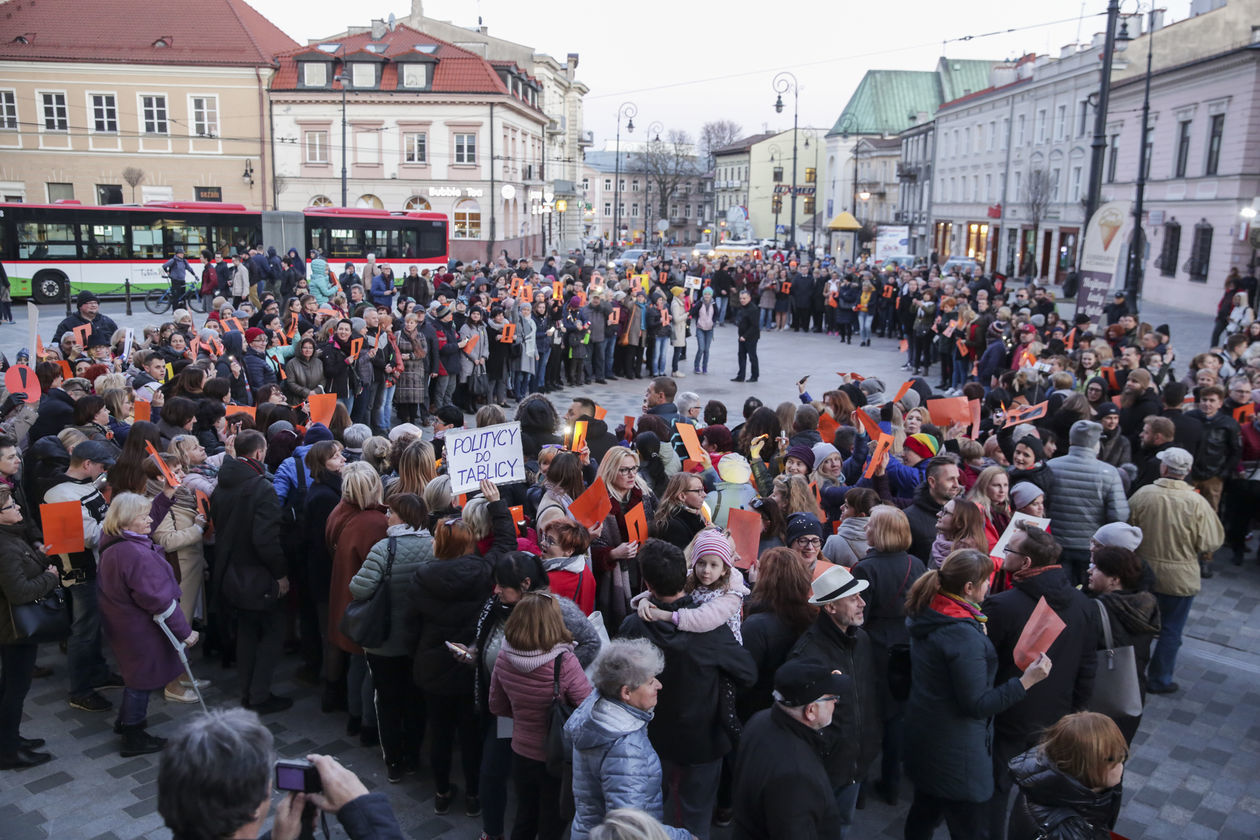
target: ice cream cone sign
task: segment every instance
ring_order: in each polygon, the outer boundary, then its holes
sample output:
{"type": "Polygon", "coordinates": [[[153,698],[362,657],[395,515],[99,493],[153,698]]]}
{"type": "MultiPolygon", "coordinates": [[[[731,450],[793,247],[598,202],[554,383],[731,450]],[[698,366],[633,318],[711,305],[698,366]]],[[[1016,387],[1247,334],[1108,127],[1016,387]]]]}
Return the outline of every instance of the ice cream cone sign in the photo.
{"type": "Polygon", "coordinates": [[[1107,207],[1100,212],[1099,224],[1104,250],[1109,250],[1113,241],[1120,229],[1124,226],[1125,220],[1123,213],[1116,207],[1107,207]]]}

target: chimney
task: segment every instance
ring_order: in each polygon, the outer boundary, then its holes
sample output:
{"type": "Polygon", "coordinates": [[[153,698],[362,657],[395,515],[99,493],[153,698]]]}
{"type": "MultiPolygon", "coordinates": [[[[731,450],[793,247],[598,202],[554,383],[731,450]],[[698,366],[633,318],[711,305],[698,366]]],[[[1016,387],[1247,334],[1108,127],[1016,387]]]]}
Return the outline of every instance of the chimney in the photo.
{"type": "Polygon", "coordinates": [[[371,24],[371,36],[374,41],[378,41],[386,36],[388,29],[383,19],[372,19],[371,24]]]}
{"type": "Polygon", "coordinates": [[[573,52],[567,54],[566,61],[567,66],[571,72],[575,72],[579,63],[579,53],[573,52]]]}
{"type": "Polygon", "coordinates": [[[1060,52],[1060,59],[1065,59],[1070,57],[1075,54],[1078,46],[1074,43],[1062,46],[1060,52]]]}
{"type": "Polygon", "coordinates": [[[1164,24],[1165,9],[1154,9],[1152,16],[1151,30],[1156,31],[1163,28],[1164,24]]]}

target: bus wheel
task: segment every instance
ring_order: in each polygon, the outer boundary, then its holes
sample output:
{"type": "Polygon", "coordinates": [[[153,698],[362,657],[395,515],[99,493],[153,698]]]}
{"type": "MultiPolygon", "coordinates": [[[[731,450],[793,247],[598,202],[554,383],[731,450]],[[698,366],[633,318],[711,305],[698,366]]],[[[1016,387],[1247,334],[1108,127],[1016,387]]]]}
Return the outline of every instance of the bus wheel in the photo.
{"type": "Polygon", "coordinates": [[[63,302],[66,295],[68,280],[64,275],[58,272],[49,270],[38,273],[32,281],[32,297],[36,303],[45,304],[63,302]]]}

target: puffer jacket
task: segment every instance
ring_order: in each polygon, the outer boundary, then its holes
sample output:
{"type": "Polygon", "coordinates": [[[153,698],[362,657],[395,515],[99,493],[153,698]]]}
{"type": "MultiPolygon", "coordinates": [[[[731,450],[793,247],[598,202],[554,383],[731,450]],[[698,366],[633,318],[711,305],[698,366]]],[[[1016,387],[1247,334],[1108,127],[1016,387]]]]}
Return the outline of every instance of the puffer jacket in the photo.
{"type": "Polygon", "coordinates": [[[546,760],[546,738],[550,708],[553,701],[556,668],[559,668],[559,695],[571,706],[578,706],[591,692],[591,687],[573,650],[572,643],[558,645],[546,651],[518,651],[505,640],[493,670],[489,694],[489,709],[494,715],[513,719],[512,751],[525,758],[540,762],[546,760]]]}
{"type": "Polygon", "coordinates": [[[1007,836],[1009,840],[1109,840],[1111,829],[1117,821],[1122,799],[1122,784],[1098,792],[1055,767],[1037,746],[1012,759],[1009,765],[1019,792],[1009,820],[1007,836]]]}
{"type": "Polygon", "coordinates": [[[1055,480],[1055,492],[1046,499],[1046,515],[1050,517],[1052,530],[1057,540],[1064,548],[1083,551],[1089,549],[1089,540],[1100,526],[1112,522],[1123,522],[1129,518],[1129,504],[1125,497],[1121,477],[1116,468],[1098,459],[1090,448],[1075,445],[1070,447],[1066,455],[1048,460],[1047,466],[1055,480]]]}
{"type": "Polygon", "coordinates": [[[310,359],[305,359],[296,354],[288,360],[284,367],[286,377],[282,382],[282,391],[291,403],[299,403],[313,392],[324,387],[326,379],[323,363],[317,351],[310,359]]]}
{"type": "Polygon", "coordinates": [[[1212,554],[1224,542],[1224,529],[1218,517],[1205,498],[1184,481],[1165,477],[1139,489],[1130,500],[1132,511],[1130,522],[1142,529],[1143,539],[1137,550],[1138,555],[1149,563],[1156,576],[1154,591],[1160,594],[1183,597],[1196,595],[1200,590],[1202,582],[1197,558],[1203,553],[1212,554]]]}
{"type": "Polygon", "coordinates": [[[26,540],[23,523],[11,525],[0,525],[0,603],[0,640],[0,644],[9,644],[16,641],[9,605],[27,604],[45,596],[59,584],[58,575],[46,572],[47,566],[54,563],[42,555],[26,540]]]}
{"type": "MultiPolygon", "coordinates": [[[[592,828],[601,824],[608,811],[620,808],[633,808],[644,811],[659,821],[664,820],[660,761],[648,738],[647,727],[654,714],[592,692],[574,712],[565,726],[565,741],[573,748],[573,790],[575,809],[570,836],[572,840],[586,840],[592,828]]],[[[691,833],[685,829],[666,826],[664,830],[671,840],[691,840],[691,833]]]]}
{"type": "Polygon", "coordinates": [[[272,385],[276,383],[277,379],[275,371],[266,355],[251,349],[244,354],[243,363],[250,388],[256,392],[265,385],[272,385]]]}
{"type": "Polygon", "coordinates": [[[361,567],[348,584],[353,600],[365,600],[373,596],[383,580],[388,562],[390,539],[394,540],[395,547],[393,565],[390,575],[390,633],[379,647],[364,649],[368,653],[383,657],[400,657],[410,654],[411,650],[406,643],[406,620],[414,595],[412,588],[414,574],[420,566],[433,560],[433,538],[427,529],[413,529],[404,523],[387,528],[387,538],[375,544],[369,551],[361,567]]]}
{"type": "Polygon", "coordinates": [[[834,564],[852,568],[866,555],[868,548],[866,540],[865,529],[869,517],[851,517],[841,522],[838,530],[831,536],[827,538],[822,549],[822,553],[825,559],[834,564]]]}

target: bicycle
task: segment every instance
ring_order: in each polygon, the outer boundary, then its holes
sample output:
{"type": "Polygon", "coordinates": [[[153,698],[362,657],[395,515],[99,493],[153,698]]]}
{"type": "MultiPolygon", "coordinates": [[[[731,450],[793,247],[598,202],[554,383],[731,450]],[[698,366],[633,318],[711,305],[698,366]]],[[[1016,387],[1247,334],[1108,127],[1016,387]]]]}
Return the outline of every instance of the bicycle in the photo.
{"type": "Polygon", "coordinates": [[[183,293],[178,300],[169,286],[164,289],[152,289],[147,292],[145,298],[145,306],[152,314],[160,314],[187,306],[191,310],[202,313],[206,311],[206,298],[200,294],[198,282],[187,282],[183,293]]]}

